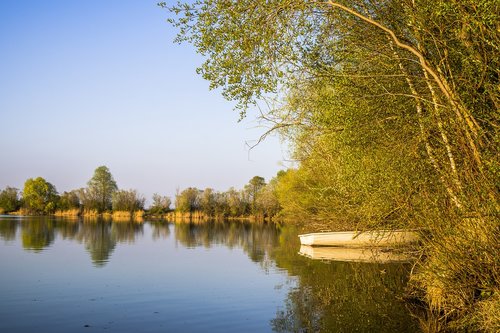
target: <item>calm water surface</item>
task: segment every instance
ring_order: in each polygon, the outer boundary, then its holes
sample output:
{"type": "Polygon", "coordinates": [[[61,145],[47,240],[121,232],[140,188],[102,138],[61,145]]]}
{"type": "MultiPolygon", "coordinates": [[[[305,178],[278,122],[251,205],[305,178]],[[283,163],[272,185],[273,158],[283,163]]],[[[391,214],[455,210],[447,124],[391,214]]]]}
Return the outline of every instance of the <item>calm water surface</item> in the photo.
{"type": "Polygon", "coordinates": [[[291,227],[280,227],[270,224],[231,223],[177,224],[162,222],[147,222],[140,224],[117,222],[68,220],[52,218],[0,216],[0,332],[276,332],[420,332],[399,297],[406,282],[409,267],[401,264],[375,264],[313,260],[299,255],[297,232],[291,227]]]}

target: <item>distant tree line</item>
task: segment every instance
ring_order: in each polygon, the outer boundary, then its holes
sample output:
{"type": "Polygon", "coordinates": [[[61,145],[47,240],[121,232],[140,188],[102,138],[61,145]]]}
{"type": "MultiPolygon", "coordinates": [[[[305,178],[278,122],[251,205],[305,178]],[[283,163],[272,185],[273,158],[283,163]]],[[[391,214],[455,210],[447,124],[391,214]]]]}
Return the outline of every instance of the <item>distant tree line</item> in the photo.
{"type": "MultiPolygon", "coordinates": [[[[100,213],[111,211],[123,211],[132,212],[145,210],[145,198],[134,189],[127,190],[119,189],[112,175],[106,166],[100,166],[95,169],[93,177],[87,182],[87,187],[73,190],[59,194],[55,186],[41,177],[27,179],[22,191],[16,188],[7,186],[4,190],[0,191],[0,212],[11,213],[23,209],[24,213],[40,215],[53,214],[57,211],[66,211],[75,210],[81,213],[90,211],[100,213]]],[[[162,214],[170,211],[171,198],[154,194],[152,204],[148,209],[154,214],[162,214]]]]}
{"type": "Polygon", "coordinates": [[[271,218],[277,215],[281,209],[276,191],[278,180],[285,173],[282,171],[268,183],[266,183],[264,177],[256,176],[249,180],[242,190],[238,190],[232,187],[226,191],[216,191],[210,187],[203,190],[193,187],[187,188],[181,191],[176,195],[175,202],[176,211],[183,213],[201,212],[204,216],[216,218],[240,217],[251,216],[266,218],[271,218]]]}

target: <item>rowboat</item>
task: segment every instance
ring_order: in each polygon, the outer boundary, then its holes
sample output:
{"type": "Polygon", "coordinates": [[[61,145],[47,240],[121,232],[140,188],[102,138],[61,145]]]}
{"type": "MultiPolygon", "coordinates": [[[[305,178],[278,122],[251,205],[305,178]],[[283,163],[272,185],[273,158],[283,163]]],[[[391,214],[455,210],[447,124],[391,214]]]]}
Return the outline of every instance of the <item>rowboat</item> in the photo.
{"type": "Polygon", "coordinates": [[[400,253],[392,251],[387,251],[380,248],[361,248],[329,247],[314,247],[306,245],[302,245],[300,248],[299,254],[314,260],[339,261],[348,262],[377,263],[396,263],[411,262],[412,258],[408,255],[404,253],[400,253]]]}
{"type": "Polygon", "coordinates": [[[419,237],[417,232],[406,230],[378,230],[374,231],[355,231],[333,232],[310,233],[299,235],[300,240],[302,245],[317,246],[328,246],[351,247],[390,247],[413,243],[418,241],[419,237]]]}

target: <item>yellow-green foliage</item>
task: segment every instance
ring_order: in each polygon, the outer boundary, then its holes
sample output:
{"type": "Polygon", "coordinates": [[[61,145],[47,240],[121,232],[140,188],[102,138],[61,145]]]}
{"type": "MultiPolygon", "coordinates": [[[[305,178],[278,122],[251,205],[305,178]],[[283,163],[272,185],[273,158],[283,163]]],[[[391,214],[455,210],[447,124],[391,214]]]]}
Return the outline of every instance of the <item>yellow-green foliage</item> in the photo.
{"type": "Polygon", "coordinates": [[[433,230],[434,237],[425,242],[427,257],[412,277],[413,283],[424,291],[423,299],[430,305],[432,311],[456,329],[471,327],[488,332],[498,332],[500,328],[500,231],[497,219],[492,218],[467,218],[456,222],[454,227],[443,227],[439,229],[433,230]]]}
{"type": "MultiPolygon", "coordinates": [[[[353,228],[424,227],[431,236],[424,246],[419,272],[412,280],[422,288],[431,307],[458,326],[480,328],[473,318],[485,318],[484,312],[494,307],[499,287],[499,219],[463,219],[472,216],[498,216],[499,135],[498,50],[500,45],[498,0],[342,1],[321,2],[291,1],[285,6],[279,1],[254,0],[250,11],[246,1],[235,2],[199,0],[195,1],[180,1],[169,10],[177,16],[170,21],[180,30],[176,41],[191,41],[207,59],[199,69],[214,88],[221,88],[225,97],[235,101],[244,115],[247,107],[266,95],[266,108],[261,108],[261,119],[291,142],[294,159],[301,163],[284,177],[277,190],[284,213],[298,219],[317,222],[307,227],[316,229],[353,228]]],[[[181,211],[192,211],[194,205],[186,205],[181,211]]],[[[488,322],[488,331],[497,328],[488,322]]]]}

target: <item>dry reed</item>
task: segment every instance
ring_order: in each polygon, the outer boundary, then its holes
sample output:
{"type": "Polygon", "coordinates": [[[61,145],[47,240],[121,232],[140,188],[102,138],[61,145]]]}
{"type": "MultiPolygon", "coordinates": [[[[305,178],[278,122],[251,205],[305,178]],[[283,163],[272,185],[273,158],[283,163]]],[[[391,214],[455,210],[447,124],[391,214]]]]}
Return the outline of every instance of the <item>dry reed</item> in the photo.
{"type": "Polygon", "coordinates": [[[469,218],[463,219],[452,227],[443,225],[440,229],[432,230],[433,237],[427,240],[424,245],[427,256],[421,263],[412,277],[413,284],[424,293],[419,296],[430,306],[431,311],[451,328],[457,330],[471,328],[478,331],[489,332],[500,332],[500,227],[496,218],[469,218]]]}

